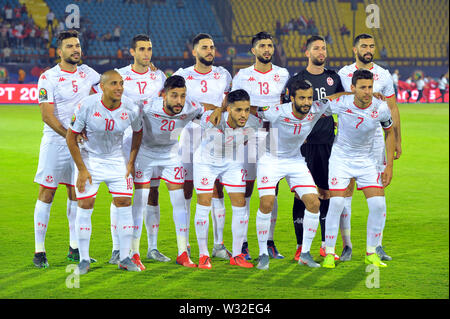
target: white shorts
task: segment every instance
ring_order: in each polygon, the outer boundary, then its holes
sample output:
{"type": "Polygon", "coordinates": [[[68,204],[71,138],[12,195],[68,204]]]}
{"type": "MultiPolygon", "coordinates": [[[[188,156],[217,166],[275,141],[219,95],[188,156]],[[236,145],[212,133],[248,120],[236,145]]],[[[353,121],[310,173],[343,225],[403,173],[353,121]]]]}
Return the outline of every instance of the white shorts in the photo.
{"type": "Polygon", "coordinates": [[[317,194],[317,190],[312,176],[308,169],[305,161],[302,157],[292,158],[277,158],[269,155],[265,155],[259,159],[257,166],[257,185],[260,197],[268,195],[275,195],[276,184],[282,179],[285,178],[292,192],[296,192],[301,197],[306,194],[317,194]]]}
{"type": "Polygon", "coordinates": [[[126,161],[126,164],[129,160],[130,152],[131,151],[132,137],[132,132],[131,125],[129,128],[125,130],[123,138],[123,148],[122,146],[124,156],[126,161]]]}
{"type": "Polygon", "coordinates": [[[57,189],[58,184],[64,184],[70,186],[75,186],[74,171],[74,163],[67,145],[62,144],[60,145],[47,142],[44,136],[41,142],[40,148],[38,168],[34,180],[37,183],[46,188],[53,189],[57,189]]]}
{"type": "Polygon", "coordinates": [[[219,179],[220,183],[225,186],[227,193],[245,193],[246,185],[243,173],[244,171],[243,164],[237,161],[230,162],[226,162],[222,164],[210,164],[202,162],[194,162],[194,187],[197,193],[197,194],[206,193],[212,193],[216,179],[219,179]]]}
{"type": "MultiPolygon", "coordinates": [[[[117,157],[114,162],[108,161],[106,163],[104,159],[88,157],[86,153],[82,152],[82,158],[92,178],[92,185],[86,180],[85,191],[81,193],[75,186],[76,192],[77,200],[95,197],[101,182],[105,182],[109,190],[113,197],[133,197],[133,180],[131,176],[127,178],[125,177],[126,171],[126,165],[124,157],[117,157]]],[[[78,177],[78,170],[75,166],[75,173],[77,179],[78,177]]]]}
{"type": "Polygon", "coordinates": [[[135,172],[134,183],[139,185],[150,184],[150,187],[157,187],[160,183],[160,179],[172,184],[184,184],[184,171],[183,166],[181,162],[175,162],[169,161],[165,166],[160,162],[156,161],[150,157],[146,156],[145,152],[141,152],[143,150],[141,149],[137,156],[135,163],[135,172]]]}
{"type": "Polygon", "coordinates": [[[378,188],[383,188],[381,177],[381,173],[377,169],[375,161],[371,159],[363,160],[345,159],[331,156],[329,162],[329,191],[345,191],[351,178],[355,178],[357,185],[357,189],[360,190],[371,187],[378,188]]]}

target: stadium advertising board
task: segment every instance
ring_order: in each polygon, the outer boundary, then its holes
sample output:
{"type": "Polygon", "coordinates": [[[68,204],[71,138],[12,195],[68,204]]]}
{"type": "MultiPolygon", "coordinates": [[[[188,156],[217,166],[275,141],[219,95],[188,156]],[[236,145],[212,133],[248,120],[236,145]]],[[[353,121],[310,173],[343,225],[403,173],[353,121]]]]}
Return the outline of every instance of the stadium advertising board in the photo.
{"type": "Polygon", "coordinates": [[[0,104],[38,104],[38,89],[36,84],[0,84],[0,104]]]}

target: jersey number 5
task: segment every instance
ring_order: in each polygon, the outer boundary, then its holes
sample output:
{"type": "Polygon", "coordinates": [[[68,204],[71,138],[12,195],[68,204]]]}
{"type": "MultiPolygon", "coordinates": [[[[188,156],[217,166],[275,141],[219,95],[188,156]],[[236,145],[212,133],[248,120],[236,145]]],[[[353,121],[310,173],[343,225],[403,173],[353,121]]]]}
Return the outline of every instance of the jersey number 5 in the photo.
{"type": "Polygon", "coordinates": [[[358,128],[360,124],[364,121],[364,118],[362,117],[358,117],[358,119],[361,119],[359,120],[361,121],[356,124],[356,128],[358,128]]]}

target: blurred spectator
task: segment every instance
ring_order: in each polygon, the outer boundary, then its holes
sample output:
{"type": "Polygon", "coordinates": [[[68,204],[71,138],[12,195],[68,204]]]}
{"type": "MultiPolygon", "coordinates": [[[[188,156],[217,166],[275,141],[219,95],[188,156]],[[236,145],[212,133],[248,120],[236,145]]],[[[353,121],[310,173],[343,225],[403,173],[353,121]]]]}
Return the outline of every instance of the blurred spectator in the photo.
{"type": "Polygon", "coordinates": [[[49,32],[47,28],[43,30],[42,35],[43,42],[44,46],[48,46],[49,44],[49,32]]]}
{"type": "Polygon", "coordinates": [[[123,54],[121,49],[119,47],[116,54],[117,58],[117,64],[120,65],[121,61],[123,58],[123,54]]]}
{"type": "Polygon", "coordinates": [[[21,17],[21,18],[25,18],[26,15],[27,17],[27,9],[25,3],[23,3],[20,9],[21,17]]]}
{"type": "MultiPolygon", "coordinates": [[[[442,102],[446,102],[444,100],[445,94],[448,88],[448,73],[446,74],[442,74],[439,80],[438,85],[439,90],[441,94],[440,98],[442,102]]],[[[438,100],[437,98],[436,101],[438,100]]]]}
{"type": "Polygon", "coordinates": [[[120,41],[120,36],[121,30],[120,26],[116,25],[116,27],[115,27],[113,32],[114,40],[115,41],[117,42],[120,41]]]}
{"type": "Polygon", "coordinates": [[[53,34],[53,23],[55,16],[55,15],[50,8],[48,15],[47,13],[46,17],[47,23],[45,28],[48,29],[49,25],[52,31],[53,34]]]}
{"type": "Polygon", "coordinates": [[[411,76],[409,77],[408,77],[406,81],[405,81],[407,85],[406,90],[408,95],[407,98],[407,103],[410,103],[410,99],[412,95],[411,93],[412,87],[413,85],[411,76]]]}
{"type": "Polygon", "coordinates": [[[0,26],[0,47],[4,47],[9,46],[8,37],[8,28],[6,25],[6,23],[2,23],[0,26]]]}
{"type": "Polygon", "coordinates": [[[10,24],[12,23],[13,17],[13,10],[10,4],[8,3],[7,3],[4,8],[5,20],[10,24]]]}
{"type": "Polygon", "coordinates": [[[13,8],[14,14],[13,12],[14,16],[14,20],[16,21],[20,21],[21,19],[21,7],[17,6],[13,8]]]}
{"type": "Polygon", "coordinates": [[[53,63],[54,60],[56,56],[56,52],[55,47],[51,46],[50,47],[48,50],[48,62],[49,64],[53,63]]]}
{"type": "Polygon", "coordinates": [[[25,80],[26,74],[25,69],[24,71],[21,67],[18,71],[18,82],[19,84],[23,84],[25,80]]]}
{"type": "Polygon", "coordinates": [[[3,61],[6,62],[10,62],[11,60],[12,49],[9,47],[4,47],[2,51],[3,55],[3,61]]]}
{"type": "Polygon", "coordinates": [[[60,33],[65,30],[65,24],[63,19],[60,19],[57,27],[55,36],[57,37],[59,34],[60,33]]]}
{"type": "Polygon", "coordinates": [[[35,33],[35,39],[36,47],[41,47],[42,41],[42,32],[40,28],[39,27],[35,25],[34,27],[35,33]]]}
{"type": "Polygon", "coordinates": [[[382,59],[387,58],[387,48],[386,50],[385,46],[383,46],[380,52],[380,55],[382,59]]]}
{"type": "Polygon", "coordinates": [[[394,88],[396,96],[397,96],[398,92],[398,87],[399,75],[399,71],[397,68],[392,75],[393,82],[394,86],[394,88]]]}
{"type": "Polygon", "coordinates": [[[341,36],[348,35],[346,36],[350,36],[350,32],[344,23],[340,28],[340,29],[341,36]]]}
{"type": "Polygon", "coordinates": [[[417,89],[419,93],[418,97],[415,103],[420,102],[420,101],[423,95],[424,85],[425,87],[425,81],[424,81],[422,76],[419,76],[416,82],[417,89]]]}
{"type": "Polygon", "coordinates": [[[325,37],[326,44],[330,44],[329,45],[333,44],[333,42],[332,38],[330,34],[330,33],[329,31],[325,37]]]}
{"type": "Polygon", "coordinates": [[[111,41],[112,39],[111,33],[109,32],[108,32],[102,36],[101,39],[103,41],[111,41]]]}

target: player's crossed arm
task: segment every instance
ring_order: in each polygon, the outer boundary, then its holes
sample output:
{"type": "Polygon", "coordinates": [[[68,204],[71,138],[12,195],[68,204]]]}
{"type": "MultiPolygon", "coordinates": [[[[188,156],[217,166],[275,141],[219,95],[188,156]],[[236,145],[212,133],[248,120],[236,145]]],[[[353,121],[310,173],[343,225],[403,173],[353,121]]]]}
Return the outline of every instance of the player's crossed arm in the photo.
{"type": "Polygon", "coordinates": [[[52,103],[45,102],[39,104],[42,119],[44,123],[45,123],[55,131],[55,132],[64,137],[66,137],[67,131],[67,130],[62,124],[56,117],[54,114],[54,104],[52,103]]]}

